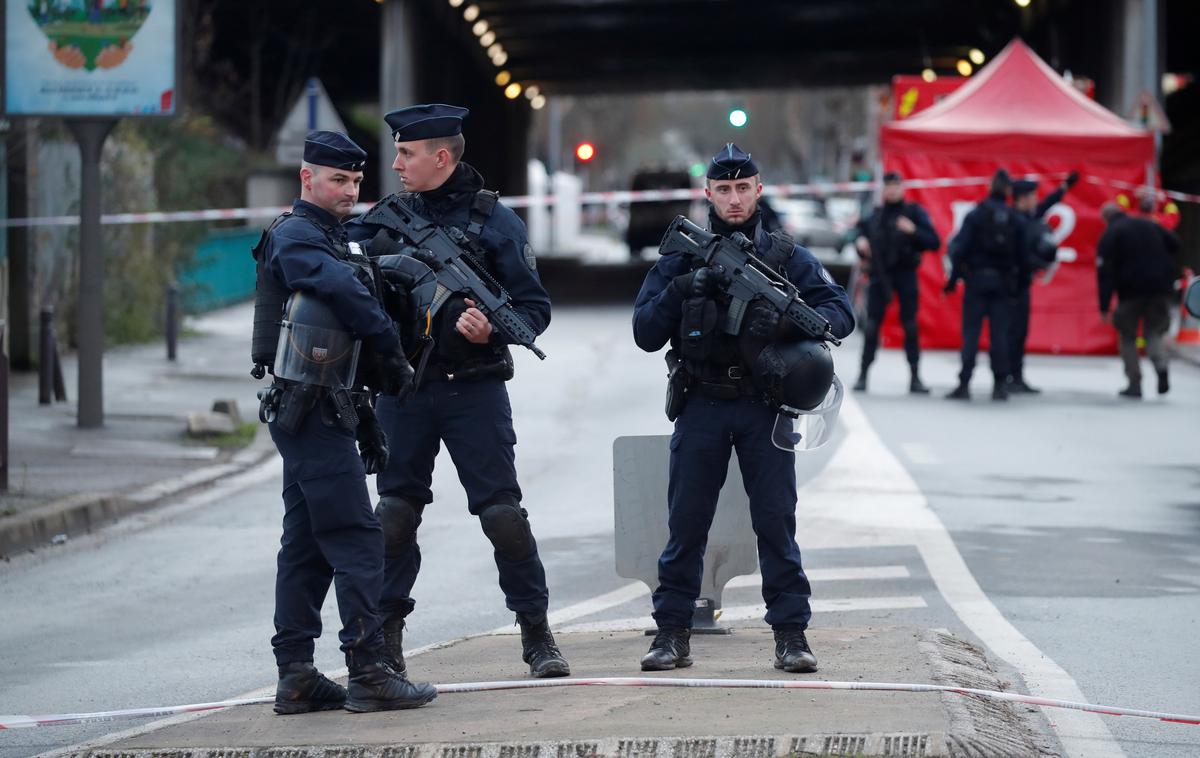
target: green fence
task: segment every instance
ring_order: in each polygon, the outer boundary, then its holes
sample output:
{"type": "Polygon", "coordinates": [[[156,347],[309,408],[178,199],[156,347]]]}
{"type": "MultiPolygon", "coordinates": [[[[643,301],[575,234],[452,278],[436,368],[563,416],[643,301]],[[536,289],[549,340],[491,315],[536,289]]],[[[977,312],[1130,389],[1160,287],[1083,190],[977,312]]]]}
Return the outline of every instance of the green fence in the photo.
{"type": "Polygon", "coordinates": [[[180,286],[187,313],[201,313],[253,298],[255,288],[255,267],[251,252],[261,233],[261,228],[244,227],[213,231],[197,247],[193,265],[181,275],[180,286]]]}

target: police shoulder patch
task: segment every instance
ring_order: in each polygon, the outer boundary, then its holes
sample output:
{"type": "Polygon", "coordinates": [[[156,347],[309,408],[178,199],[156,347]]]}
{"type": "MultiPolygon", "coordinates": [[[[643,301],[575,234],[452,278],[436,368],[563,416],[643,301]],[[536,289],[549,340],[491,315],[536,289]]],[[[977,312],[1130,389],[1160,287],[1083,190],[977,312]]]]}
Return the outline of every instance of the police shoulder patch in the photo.
{"type": "Polygon", "coordinates": [[[832,286],[835,282],[827,269],[823,265],[819,265],[819,272],[822,279],[832,286]]]}
{"type": "Polygon", "coordinates": [[[531,245],[527,242],[524,246],[523,251],[524,259],[527,266],[532,272],[537,270],[536,258],[531,245]]]}

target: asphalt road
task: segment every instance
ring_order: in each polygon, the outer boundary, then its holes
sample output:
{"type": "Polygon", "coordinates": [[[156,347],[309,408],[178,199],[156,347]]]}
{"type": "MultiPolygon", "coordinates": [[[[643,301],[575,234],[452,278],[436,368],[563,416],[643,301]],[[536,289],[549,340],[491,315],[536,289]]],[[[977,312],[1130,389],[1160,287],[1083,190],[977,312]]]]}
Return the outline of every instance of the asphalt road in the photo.
{"type": "MultiPolygon", "coordinates": [[[[889,350],[872,373],[872,393],[850,401],[837,447],[803,463],[800,544],[813,575],[819,625],[907,623],[948,629],[983,642],[1012,639],[979,622],[962,588],[975,581],[1015,631],[1068,673],[1093,702],[1200,714],[1200,659],[1190,653],[1200,617],[1200,560],[1195,549],[1200,522],[1194,432],[1200,395],[1200,369],[1177,366],[1171,395],[1136,405],[1115,397],[1120,380],[1117,358],[1033,357],[1028,376],[1047,393],[1002,405],[981,399],[968,404],[903,395],[903,358],[889,350]],[[926,504],[953,539],[938,552],[888,517],[926,504]],[[946,572],[960,553],[971,574],[946,572]]],[[[74,712],[218,700],[274,684],[270,647],[274,561],[279,529],[278,462],[219,487],[92,536],[0,565],[0,713],[74,712]]],[[[661,411],[664,365],[631,345],[628,308],[561,309],[541,343],[550,360],[518,355],[518,379],[510,384],[518,437],[518,470],[545,563],[558,627],[643,618],[650,603],[637,589],[605,604],[595,599],[631,584],[613,570],[612,440],[621,435],[670,433],[661,411]]],[[[424,561],[406,641],[413,647],[513,624],[496,584],[490,547],[467,512],[450,460],[442,455],[421,533],[424,561]]],[[[1200,730],[1121,718],[1103,721],[1129,756],[1188,756],[1200,753],[1200,730]]],[[[99,737],[116,727],[99,725],[0,732],[0,758],[17,758],[99,737]]],[[[752,581],[725,590],[726,619],[753,623],[760,598],[752,581]]],[[[337,615],[331,597],[316,662],[328,670],[343,666],[336,644],[337,615]]],[[[935,353],[925,360],[925,381],[944,391],[953,383],[955,356],[935,353]]],[[[1020,656],[999,656],[1003,674],[1039,678],[1020,656]]],[[[859,346],[852,340],[837,355],[842,375],[852,382],[859,346]]],[[[526,673],[513,637],[512,676],[526,673]]],[[[636,671],[636,661],[614,662],[614,674],[636,671]]]]}

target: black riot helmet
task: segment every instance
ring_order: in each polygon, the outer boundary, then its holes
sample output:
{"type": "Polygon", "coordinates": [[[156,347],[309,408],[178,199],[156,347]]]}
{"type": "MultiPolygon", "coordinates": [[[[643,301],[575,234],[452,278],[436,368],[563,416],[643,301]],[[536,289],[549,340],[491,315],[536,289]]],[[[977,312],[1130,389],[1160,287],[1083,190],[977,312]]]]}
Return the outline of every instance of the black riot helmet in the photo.
{"type": "Polygon", "coordinates": [[[289,298],[282,321],[273,372],[276,377],[301,383],[335,388],[352,386],[355,375],[361,343],[342,323],[329,306],[314,295],[296,290],[289,298]]]}
{"type": "Polygon", "coordinates": [[[814,339],[805,339],[793,342],[772,343],[762,349],[752,363],[752,369],[757,386],[763,391],[769,403],[776,407],[807,411],[817,407],[827,397],[834,378],[834,365],[831,351],[825,341],[814,339]]]}

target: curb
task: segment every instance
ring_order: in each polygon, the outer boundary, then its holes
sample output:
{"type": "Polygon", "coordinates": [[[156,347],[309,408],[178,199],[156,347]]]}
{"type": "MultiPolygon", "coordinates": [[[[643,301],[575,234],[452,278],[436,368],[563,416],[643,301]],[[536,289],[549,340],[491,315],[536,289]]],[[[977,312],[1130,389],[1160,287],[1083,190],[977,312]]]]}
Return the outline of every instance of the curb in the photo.
{"type": "Polygon", "coordinates": [[[93,532],[126,516],[158,506],[169,498],[204,488],[220,480],[242,472],[266,460],[276,452],[265,427],[260,427],[253,441],[234,455],[229,462],[204,467],[170,479],[144,486],[130,493],[104,492],[86,492],[69,496],[11,517],[0,519],[0,559],[49,545],[62,534],[69,538],[93,532]]]}

